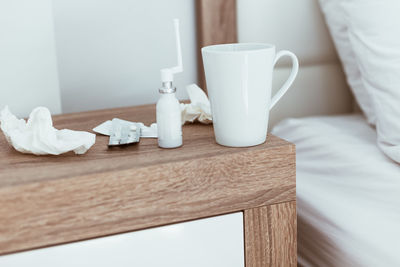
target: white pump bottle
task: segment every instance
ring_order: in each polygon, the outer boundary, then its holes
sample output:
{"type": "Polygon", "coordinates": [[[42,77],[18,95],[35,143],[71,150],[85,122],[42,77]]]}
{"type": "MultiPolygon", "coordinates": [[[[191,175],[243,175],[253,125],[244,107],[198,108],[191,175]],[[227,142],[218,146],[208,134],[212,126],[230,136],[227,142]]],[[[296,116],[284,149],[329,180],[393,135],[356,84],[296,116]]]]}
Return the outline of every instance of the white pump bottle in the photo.
{"type": "Polygon", "coordinates": [[[156,106],[156,115],[158,134],[158,145],[162,148],[174,148],[182,146],[182,134],[181,113],[180,104],[175,95],[176,89],[173,85],[173,75],[183,71],[182,58],[179,28],[179,20],[174,18],[174,24],[176,39],[176,48],[178,65],[171,68],[166,68],[161,70],[161,75],[162,87],[158,89],[161,94],[156,106]]]}

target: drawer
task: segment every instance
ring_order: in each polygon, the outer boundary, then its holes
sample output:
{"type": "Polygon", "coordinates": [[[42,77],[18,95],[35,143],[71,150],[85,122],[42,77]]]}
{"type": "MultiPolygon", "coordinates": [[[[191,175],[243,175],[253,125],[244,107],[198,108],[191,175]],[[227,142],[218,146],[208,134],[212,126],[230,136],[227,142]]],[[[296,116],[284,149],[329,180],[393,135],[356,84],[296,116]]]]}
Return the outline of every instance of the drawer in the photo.
{"type": "Polygon", "coordinates": [[[4,267],[19,266],[61,267],[80,266],[130,266],[145,266],[196,267],[205,266],[210,267],[214,266],[223,267],[244,267],[243,212],[230,214],[192,221],[138,231],[99,238],[39,249],[7,255],[0,257],[0,266],[4,267]]]}

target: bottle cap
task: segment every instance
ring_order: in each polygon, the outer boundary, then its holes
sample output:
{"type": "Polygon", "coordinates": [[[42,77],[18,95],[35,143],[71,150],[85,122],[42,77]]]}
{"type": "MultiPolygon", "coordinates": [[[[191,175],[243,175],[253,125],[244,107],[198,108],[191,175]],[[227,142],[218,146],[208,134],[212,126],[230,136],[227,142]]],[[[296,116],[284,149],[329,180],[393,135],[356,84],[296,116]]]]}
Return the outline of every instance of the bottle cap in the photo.
{"type": "Polygon", "coordinates": [[[163,87],[159,88],[159,92],[163,94],[171,93],[175,93],[177,88],[172,86],[172,81],[169,82],[164,82],[163,81],[162,86],[163,87]]]}

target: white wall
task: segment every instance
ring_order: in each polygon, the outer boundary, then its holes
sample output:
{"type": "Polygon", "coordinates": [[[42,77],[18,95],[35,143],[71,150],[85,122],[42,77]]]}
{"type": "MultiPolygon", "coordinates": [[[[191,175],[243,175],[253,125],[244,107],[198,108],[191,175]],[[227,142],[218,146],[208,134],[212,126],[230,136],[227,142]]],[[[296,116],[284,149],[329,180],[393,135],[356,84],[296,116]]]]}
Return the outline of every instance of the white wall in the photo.
{"type": "Polygon", "coordinates": [[[176,17],[180,18],[184,68],[184,72],[176,76],[176,84],[179,98],[187,98],[184,86],[197,81],[196,68],[196,52],[194,0],[54,0],[56,42],[61,89],[63,112],[71,112],[104,108],[136,105],[156,102],[158,98],[158,90],[160,86],[159,69],[176,65],[175,44],[172,19],[176,17]]]}
{"type": "Polygon", "coordinates": [[[0,109],[5,105],[9,105],[11,111],[20,116],[27,116],[34,107],[39,106],[47,106],[54,113],[60,113],[61,109],[54,40],[53,17],[51,4],[51,0],[0,0],[0,109]]]}
{"type": "MultiPolygon", "coordinates": [[[[181,19],[181,31],[183,48],[184,72],[176,76],[179,98],[186,98],[184,86],[197,81],[196,68],[195,9],[193,0],[53,0],[54,18],[51,9],[51,0],[0,0],[0,107],[7,104],[19,115],[26,116],[35,106],[42,105],[49,106],[53,113],[60,113],[60,94],[63,112],[68,112],[153,103],[158,99],[159,69],[176,64],[172,18],[177,17],[181,19]],[[59,76],[61,92],[59,92],[57,69],[59,76]],[[55,42],[53,30],[53,20],[55,24],[55,42]]],[[[271,42],[277,44],[277,49],[291,49],[299,56],[301,66],[299,75],[292,89],[272,111],[271,124],[289,116],[302,116],[350,112],[352,101],[342,71],[316,0],[238,0],[238,32],[240,42],[271,42]]],[[[287,66],[281,63],[274,80],[274,90],[278,88],[287,74],[287,66]]]]}

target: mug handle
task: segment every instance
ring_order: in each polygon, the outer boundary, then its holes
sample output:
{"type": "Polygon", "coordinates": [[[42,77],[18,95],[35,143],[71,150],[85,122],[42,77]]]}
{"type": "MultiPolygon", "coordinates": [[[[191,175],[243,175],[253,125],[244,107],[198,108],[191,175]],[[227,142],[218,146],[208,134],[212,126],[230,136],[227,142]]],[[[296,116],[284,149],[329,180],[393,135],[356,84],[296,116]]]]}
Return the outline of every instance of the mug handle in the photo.
{"type": "Polygon", "coordinates": [[[288,79],[286,81],[279,90],[272,98],[270,108],[271,110],[274,106],[287,91],[292,84],[297,75],[299,66],[298,60],[295,54],[291,52],[286,50],[281,50],[283,51],[280,51],[276,54],[274,62],[274,67],[280,58],[284,56],[288,56],[291,58],[292,62],[292,69],[288,79]]]}

